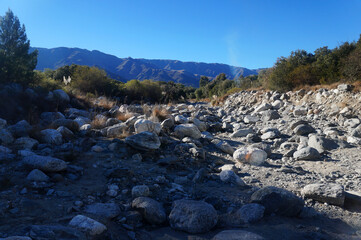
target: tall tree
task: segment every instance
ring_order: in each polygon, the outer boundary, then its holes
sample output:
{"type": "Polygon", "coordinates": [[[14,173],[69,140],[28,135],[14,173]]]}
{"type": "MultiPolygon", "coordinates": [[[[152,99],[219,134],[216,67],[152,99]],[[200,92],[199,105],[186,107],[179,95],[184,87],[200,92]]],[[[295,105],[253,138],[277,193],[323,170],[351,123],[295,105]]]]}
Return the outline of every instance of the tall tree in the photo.
{"type": "Polygon", "coordinates": [[[34,74],[33,70],[35,69],[37,62],[37,51],[29,53],[30,42],[27,38],[25,31],[25,26],[20,24],[19,18],[15,16],[13,12],[9,9],[3,17],[0,17],[0,81],[7,82],[16,82],[26,84],[32,81],[34,74]]]}

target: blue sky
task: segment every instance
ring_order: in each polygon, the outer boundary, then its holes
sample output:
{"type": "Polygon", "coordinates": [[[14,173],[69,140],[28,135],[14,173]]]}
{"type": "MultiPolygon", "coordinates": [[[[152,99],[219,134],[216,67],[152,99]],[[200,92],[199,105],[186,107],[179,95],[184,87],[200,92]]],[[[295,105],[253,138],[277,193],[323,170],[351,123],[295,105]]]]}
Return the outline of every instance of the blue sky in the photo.
{"type": "Polygon", "coordinates": [[[122,57],[158,59],[172,59],[185,61],[216,62],[251,68],[271,67],[279,56],[288,56],[292,50],[304,49],[312,53],[317,47],[328,46],[333,48],[346,41],[358,40],[361,30],[361,0],[355,0],[252,0],[133,0],[21,0],[0,0],[0,15],[4,15],[9,7],[26,27],[27,34],[32,46],[50,48],[63,46],[68,47],[76,47],[100,51],[122,57]]]}

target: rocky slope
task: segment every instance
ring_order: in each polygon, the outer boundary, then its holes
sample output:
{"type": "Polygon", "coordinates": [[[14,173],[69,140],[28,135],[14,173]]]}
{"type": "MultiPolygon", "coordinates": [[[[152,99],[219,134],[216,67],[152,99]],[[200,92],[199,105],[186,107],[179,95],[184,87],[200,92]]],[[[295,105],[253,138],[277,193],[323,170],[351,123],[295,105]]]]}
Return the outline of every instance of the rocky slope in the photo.
{"type": "Polygon", "coordinates": [[[24,120],[12,125],[0,120],[0,157],[1,161],[0,210],[0,238],[7,239],[247,239],[361,239],[361,233],[361,156],[360,93],[352,93],[348,85],[342,85],[337,89],[331,90],[321,89],[316,92],[303,91],[283,93],[257,91],[237,93],[231,96],[220,106],[213,107],[206,103],[181,104],[173,106],[121,105],[108,110],[99,108],[85,110],[74,108],[72,99],[62,91],[47,94],[48,101],[60,101],[68,107],[61,112],[43,112],[38,125],[30,125],[24,120]]]}
{"type": "Polygon", "coordinates": [[[31,51],[37,49],[39,53],[38,56],[38,63],[36,69],[43,71],[45,68],[56,69],[65,65],[77,64],[80,65],[95,66],[105,70],[112,78],[125,82],[134,79],[142,80],[147,79],[152,79],[156,81],[173,81],[177,83],[181,83],[188,86],[198,87],[200,76],[204,75],[212,79],[221,73],[225,73],[231,80],[241,75],[248,76],[248,75],[257,74],[260,69],[249,69],[241,67],[237,67],[224,64],[211,63],[184,62],[176,60],[156,60],[144,59],[122,58],[100,52],[95,50],[93,51],[77,48],[69,48],[61,47],[52,49],[40,48],[32,48],[31,51]]]}

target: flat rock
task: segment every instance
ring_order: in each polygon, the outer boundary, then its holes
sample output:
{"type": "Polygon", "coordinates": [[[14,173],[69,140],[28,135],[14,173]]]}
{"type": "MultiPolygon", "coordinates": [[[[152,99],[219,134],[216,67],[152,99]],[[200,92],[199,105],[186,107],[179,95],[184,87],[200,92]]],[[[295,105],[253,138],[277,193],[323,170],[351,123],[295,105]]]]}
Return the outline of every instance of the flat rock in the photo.
{"type": "Polygon", "coordinates": [[[57,172],[66,170],[67,166],[66,162],[60,159],[51,157],[49,156],[45,156],[35,155],[36,154],[24,157],[22,161],[23,163],[31,168],[35,169],[39,169],[45,172],[57,172]]]}
{"type": "Polygon", "coordinates": [[[313,183],[315,184],[310,184],[305,186],[302,190],[301,193],[305,198],[309,198],[313,199],[317,201],[324,202],[334,205],[342,206],[344,205],[345,197],[345,193],[343,188],[341,185],[333,183],[313,183]]]}
{"type": "Polygon", "coordinates": [[[295,152],[294,151],[293,157],[297,160],[316,160],[320,159],[320,155],[318,151],[314,148],[310,147],[304,147],[299,150],[295,152]]]}

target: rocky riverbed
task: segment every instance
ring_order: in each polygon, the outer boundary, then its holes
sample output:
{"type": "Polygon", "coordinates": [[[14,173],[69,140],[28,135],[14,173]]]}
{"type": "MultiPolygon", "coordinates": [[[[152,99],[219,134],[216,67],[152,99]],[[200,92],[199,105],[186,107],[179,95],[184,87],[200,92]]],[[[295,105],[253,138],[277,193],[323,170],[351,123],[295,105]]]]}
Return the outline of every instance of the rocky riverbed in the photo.
{"type": "Polygon", "coordinates": [[[173,105],[118,105],[108,110],[99,108],[86,110],[73,107],[71,97],[61,90],[50,92],[46,98],[62,102],[67,106],[62,112],[42,112],[38,125],[31,125],[25,120],[10,125],[5,119],[0,119],[0,239],[195,239],[328,239],[361,239],[361,93],[351,92],[352,86],[343,84],[332,90],[302,91],[284,93],[260,91],[243,91],[230,96],[219,106],[212,106],[207,103],[192,103],[173,105]]]}

